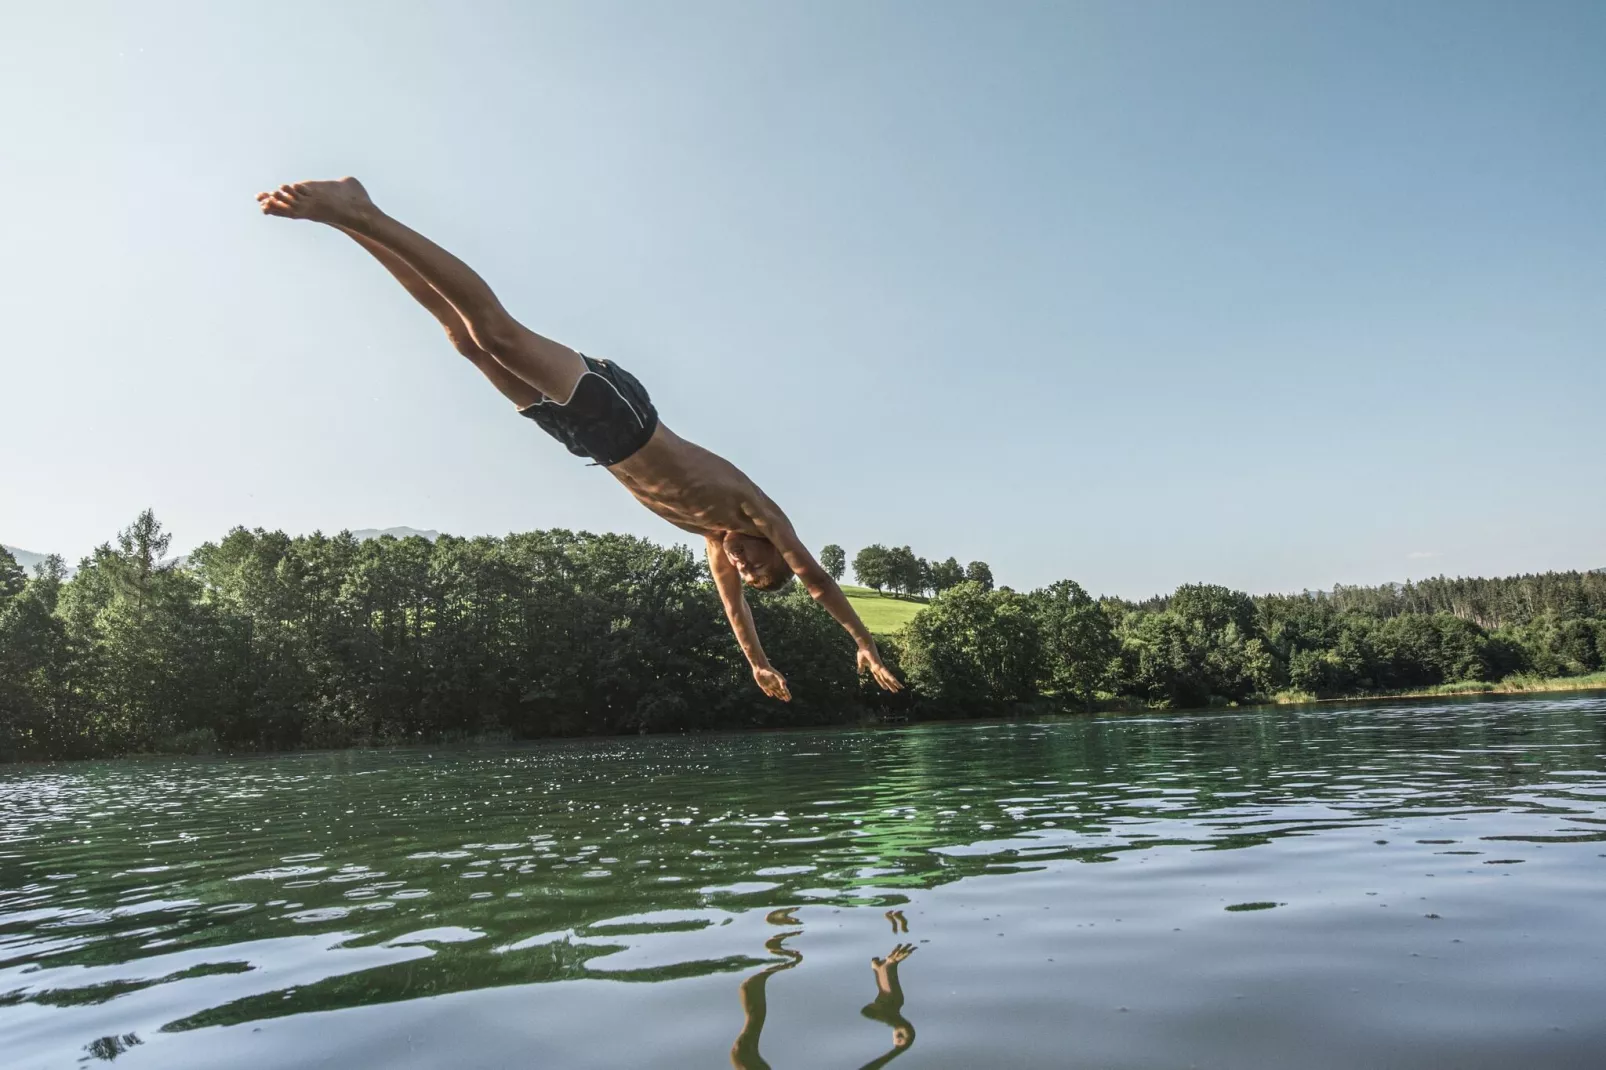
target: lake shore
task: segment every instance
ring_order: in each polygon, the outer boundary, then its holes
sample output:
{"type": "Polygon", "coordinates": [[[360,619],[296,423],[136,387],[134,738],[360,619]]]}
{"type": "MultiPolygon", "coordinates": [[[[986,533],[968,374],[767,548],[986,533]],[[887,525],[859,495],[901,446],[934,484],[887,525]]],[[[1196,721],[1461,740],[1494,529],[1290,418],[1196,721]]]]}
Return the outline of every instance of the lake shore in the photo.
{"type": "Polygon", "coordinates": [[[1342,696],[1320,697],[1308,692],[1290,690],[1277,693],[1268,701],[1278,705],[1360,701],[1387,698],[1419,698],[1468,696],[1480,694],[1510,694],[1581,691],[1606,689],[1606,671],[1576,676],[1548,677],[1512,676],[1498,682],[1482,681],[1465,681],[1428,688],[1393,691],[1365,692],[1342,696]]]}

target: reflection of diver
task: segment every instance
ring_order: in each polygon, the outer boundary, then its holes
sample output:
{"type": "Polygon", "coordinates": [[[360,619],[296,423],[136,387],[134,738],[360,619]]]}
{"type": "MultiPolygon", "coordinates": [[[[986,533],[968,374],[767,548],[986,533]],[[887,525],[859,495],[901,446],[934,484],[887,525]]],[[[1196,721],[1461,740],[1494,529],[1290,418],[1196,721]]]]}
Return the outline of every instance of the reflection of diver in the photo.
{"type": "Polygon", "coordinates": [[[910,944],[897,944],[885,959],[872,957],[871,963],[876,979],[878,991],[873,1001],[861,1010],[861,1015],[892,1027],[893,1033],[893,1048],[867,1064],[861,1070],[874,1070],[885,1065],[911,1047],[915,1038],[915,1028],[902,1014],[904,998],[898,976],[898,967],[916,948],[910,944]]]}
{"type": "MultiPolygon", "coordinates": [[[[794,967],[802,961],[802,953],[784,946],[784,941],[801,933],[800,927],[770,937],[765,944],[766,949],[784,960],[765,967],[742,982],[739,992],[745,1022],[731,1049],[730,1058],[735,1070],[772,1070],[759,1051],[760,1036],[767,1016],[767,982],[771,975],[794,967]]],[[[877,985],[877,996],[860,1011],[866,1017],[890,1026],[893,1031],[893,1049],[864,1065],[863,1070],[877,1070],[908,1049],[915,1039],[915,1028],[902,1014],[904,997],[898,975],[898,966],[914,952],[914,945],[900,943],[884,958],[874,957],[871,962],[877,985]]],[[[793,915],[794,908],[772,910],[765,919],[772,925],[794,927],[802,925],[793,915]]],[[[895,932],[908,932],[907,921],[900,911],[888,911],[895,932]]]]}
{"type": "MultiPolygon", "coordinates": [[[[785,940],[800,933],[802,929],[793,929],[771,937],[765,944],[766,949],[785,960],[766,967],[742,982],[739,992],[744,1016],[743,1028],[733,1044],[730,1054],[732,1065],[738,1070],[772,1070],[759,1052],[759,1041],[767,1013],[766,983],[772,974],[794,967],[802,960],[802,953],[783,947],[785,940]]],[[[791,909],[772,910],[765,919],[770,923],[779,926],[800,926],[791,909]]]]}

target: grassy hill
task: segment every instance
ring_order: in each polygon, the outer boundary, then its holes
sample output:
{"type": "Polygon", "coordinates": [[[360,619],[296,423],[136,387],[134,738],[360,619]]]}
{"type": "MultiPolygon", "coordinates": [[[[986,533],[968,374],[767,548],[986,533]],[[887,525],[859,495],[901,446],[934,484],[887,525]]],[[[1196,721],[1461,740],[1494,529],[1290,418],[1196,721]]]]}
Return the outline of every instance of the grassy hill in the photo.
{"type": "Polygon", "coordinates": [[[887,593],[878,593],[868,588],[842,584],[843,592],[872,633],[891,634],[901,631],[905,624],[925,606],[926,599],[900,596],[887,593]]]}

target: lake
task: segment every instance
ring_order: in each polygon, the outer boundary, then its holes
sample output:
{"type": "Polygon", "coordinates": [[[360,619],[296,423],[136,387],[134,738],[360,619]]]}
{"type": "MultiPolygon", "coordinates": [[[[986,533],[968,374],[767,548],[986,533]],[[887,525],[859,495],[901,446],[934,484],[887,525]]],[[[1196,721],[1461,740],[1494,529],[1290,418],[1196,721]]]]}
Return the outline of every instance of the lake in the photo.
{"type": "Polygon", "coordinates": [[[148,759],[0,769],[0,1060],[6,1067],[448,1067],[849,1067],[1552,1068],[1606,1066],[1606,696],[1596,694],[1367,704],[842,731],[622,739],[503,747],[333,752],[230,759],[148,759]]]}

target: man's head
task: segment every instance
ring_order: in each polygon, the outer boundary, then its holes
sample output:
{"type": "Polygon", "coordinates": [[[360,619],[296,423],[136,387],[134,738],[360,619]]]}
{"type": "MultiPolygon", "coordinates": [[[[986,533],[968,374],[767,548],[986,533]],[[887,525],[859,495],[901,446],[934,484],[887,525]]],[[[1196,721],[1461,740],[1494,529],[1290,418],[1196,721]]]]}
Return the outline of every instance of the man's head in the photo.
{"type": "Polygon", "coordinates": [[[777,549],[766,539],[728,531],[723,538],[723,546],[727,559],[746,583],[759,590],[772,591],[783,587],[793,574],[777,549]]]}

